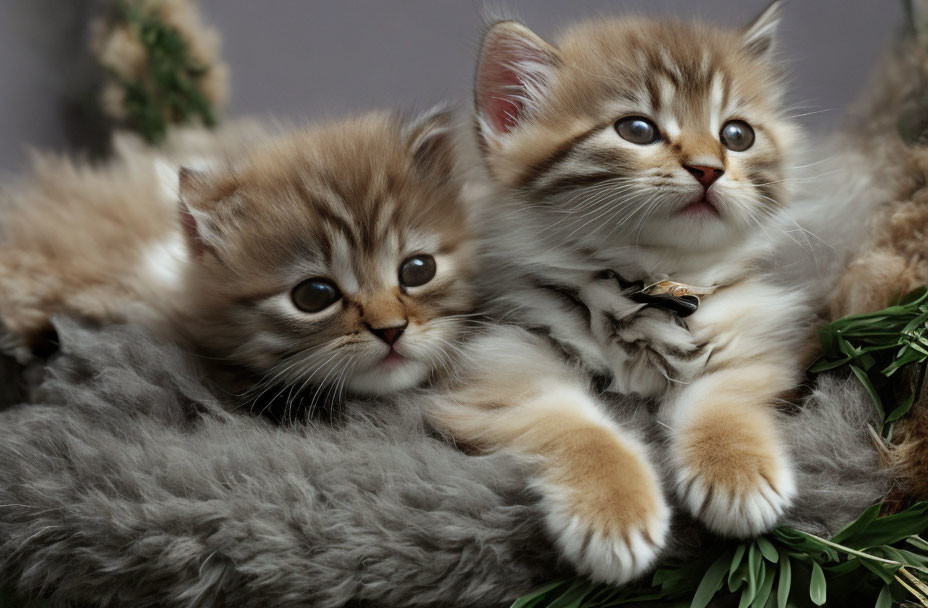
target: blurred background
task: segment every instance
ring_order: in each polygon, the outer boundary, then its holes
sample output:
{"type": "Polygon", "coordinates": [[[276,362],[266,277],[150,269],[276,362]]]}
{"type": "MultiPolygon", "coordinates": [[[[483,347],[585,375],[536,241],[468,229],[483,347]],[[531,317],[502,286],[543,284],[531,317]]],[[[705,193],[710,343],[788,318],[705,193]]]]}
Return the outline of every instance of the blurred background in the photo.
{"type": "MultiPolygon", "coordinates": [[[[564,23],[587,17],[628,12],[698,18],[721,25],[741,25],[765,8],[768,0],[515,0],[489,3],[472,0],[200,0],[204,21],[216,27],[222,36],[222,56],[231,71],[230,101],[224,116],[273,116],[298,120],[340,116],[371,108],[390,106],[421,107],[442,99],[468,99],[475,55],[482,27],[481,11],[486,7],[519,17],[539,33],[549,37],[564,23]]],[[[18,171],[26,165],[29,146],[40,149],[81,149],[99,130],[86,110],[94,66],[88,50],[89,22],[100,9],[101,0],[0,0],[0,174],[18,171]]],[[[821,133],[838,124],[846,107],[861,88],[902,19],[901,0],[794,0],[785,2],[781,51],[791,74],[791,105],[811,131],[821,133]]]]}

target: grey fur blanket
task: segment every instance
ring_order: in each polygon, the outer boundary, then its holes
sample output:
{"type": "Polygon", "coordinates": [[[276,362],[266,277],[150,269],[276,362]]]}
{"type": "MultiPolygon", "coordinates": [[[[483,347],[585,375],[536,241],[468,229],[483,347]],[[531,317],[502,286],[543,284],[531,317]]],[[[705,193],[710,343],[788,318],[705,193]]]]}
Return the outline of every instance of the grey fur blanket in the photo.
{"type": "MultiPolygon", "coordinates": [[[[52,361],[31,402],[0,413],[0,581],[8,581],[24,594],[95,605],[168,606],[501,606],[543,581],[560,576],[518,461],[504,455],[469,457],[429,434],[419,413],[403,404],[356,404],[341,423],[275,427],[261,419],[227,412],[202,382],[195,361],[171,345],[158,344],[139,329],[119,326],[90,330],[62,318],[57,325],[62,351],[52,361]]],[[[888,482],[866,432],[871,406],[854,381],[823,377],[801,411],[785,421],[800,471],[800,498],[787,523],[822,535],[832,532],[886,492],[888,482]]]]}
{"type": "Polygon", "coordinates": [[[137,329],[110,327],[96,332],[62,320],[57,325],[62,347],[32,403],[0,413],[0,573],[24,593],[107,605],[158,606],[352,606],[495,605],[512,599],[555,572],[553,555],[543,539],[533,505],[534,497],[525,490],[519,463],[504,456],[469,457],[426,434],[420,415],[401,404],[385,405],[366,416],[351,411],[342,425],[276,428],[261,419],[226,413],[198,379],[195,365],[176,348],[153,342],[137,329]]]}

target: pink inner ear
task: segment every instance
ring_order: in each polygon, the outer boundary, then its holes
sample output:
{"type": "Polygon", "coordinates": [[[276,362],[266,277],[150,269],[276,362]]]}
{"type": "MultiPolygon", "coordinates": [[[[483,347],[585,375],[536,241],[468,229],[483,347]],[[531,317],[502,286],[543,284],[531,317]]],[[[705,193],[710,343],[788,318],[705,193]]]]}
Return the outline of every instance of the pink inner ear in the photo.
{"type": "Polygon", "coordinates": [[[509,133],[517,124],[524,108],[523,97],[525,93],[523,84],[517,72],[505,65],[497,65],[486,67],[481,75],[478,87],[478,97],[477,102],[485,119],[495,133],[509,133]]]}
{"type": "Polygon", "coordinates": [[[205,246],[200,235],[195,218],[185,203],[181,202],[178,209],[181,226],[189,248],[195,257],[199,258],[205,250],[205,246]]]}

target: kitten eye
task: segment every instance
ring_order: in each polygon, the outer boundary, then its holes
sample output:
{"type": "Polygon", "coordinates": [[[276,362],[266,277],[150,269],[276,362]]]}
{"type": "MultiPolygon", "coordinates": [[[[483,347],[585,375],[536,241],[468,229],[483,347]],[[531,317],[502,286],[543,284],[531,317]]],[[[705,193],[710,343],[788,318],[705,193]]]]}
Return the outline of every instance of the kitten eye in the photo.
{"type": "Polygon", "coordinates": [[[315,278],[303,281],[293,288],[291,295],[292,301],[297,308],[304,312],[312,313],[319,312],[327,308],[341,298],[341,293],[335,284],[325,279],[315,278]]]}
{"type": "Polygon", "coordinates": [[[726,122],[723,126],[719,135],[721,142],[729,149],[733,151],[743,151],[749,149],[753,144],[755,140],[755,134],[753,129],[748,123],[738,120],[726,122]]]}
{"type": "Polygon", "coordinates": [[[436,275],[436,263],[432,256],[423,254],[411,257],[407,259],[400,265],[399,272],[399,280],[402,285],[406,287],[414,287],[422,285],[430,281],[436,275]]]}
{"type": "Polygon", "coordinates": [[[628,117],[617,121],[615,125],[615,129],[622,138],[632,143],[639,145],[646,145],[655,143],[661,139],[660,132],[654,123],[648,119],[641,117],[628,117]]]}

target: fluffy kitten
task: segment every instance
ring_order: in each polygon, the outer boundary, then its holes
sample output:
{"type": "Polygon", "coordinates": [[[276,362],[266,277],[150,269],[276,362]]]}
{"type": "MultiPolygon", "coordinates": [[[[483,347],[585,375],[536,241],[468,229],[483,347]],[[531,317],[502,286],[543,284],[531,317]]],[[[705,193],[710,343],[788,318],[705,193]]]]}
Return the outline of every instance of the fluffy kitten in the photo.
{"type": "Polygon", "coordinates": [[[480,151],[489,174],[491,219],[486,226],[488,294],[492,314],[512,327],[475,342],[481,360],[456,396],[457,407],[438,407],[435,416],[460,436],[487,449],[510,448],[539,458],[549,508],[548,524],[565,554],[593,577],[620,583],[648,569],[663,544],[669,517],[658,470],[640,437],[607,413],[594,396],[596,390],[655,398],[668,436],[667,476],[683,507],[715,532],[735,537],[757,534],[773,527],[794,496],[793,473],[777,429],[776,402],[800,380],[797,350],[806,333],[807,312],[801,295],[768,281],[760,271],[786,197],[786,173],[795,139],[794,127],[783,114],[780,70],[771,60],[778,10],[775,4],[742,31],[728,31],[705,25],[640,19],[603,19],[571,27],[553,46],[516,21],[496,23],[484,37],[476,78],[476,122],[480,151]],[[683,320],[640,293],[640,288],[663,278],[709,289],[697,311],[683,320]]]}
{"type": "Polygon", "coordinates": [[[69,312],[100,321],[127,320],[155,326],[200,348],[205,354],[245,368],[274,384],[381,395],[421,384],[444,367],[474,305],[472,286],[476,260],[468,215],[459,198],[460,187],[449,171],[451,158],[447,112],[437,110],[411,121],[381,112],[268,140],[231,165],[202,171],[181,169],[178,193],[176,172],[165,192],[151,158],[130,154],[130,160],[98,168],[52,159],[40,159],[33,182],[9,192],[0,247],[0,318],[26,344],[48,328],[50,314],[69,312]]]}

